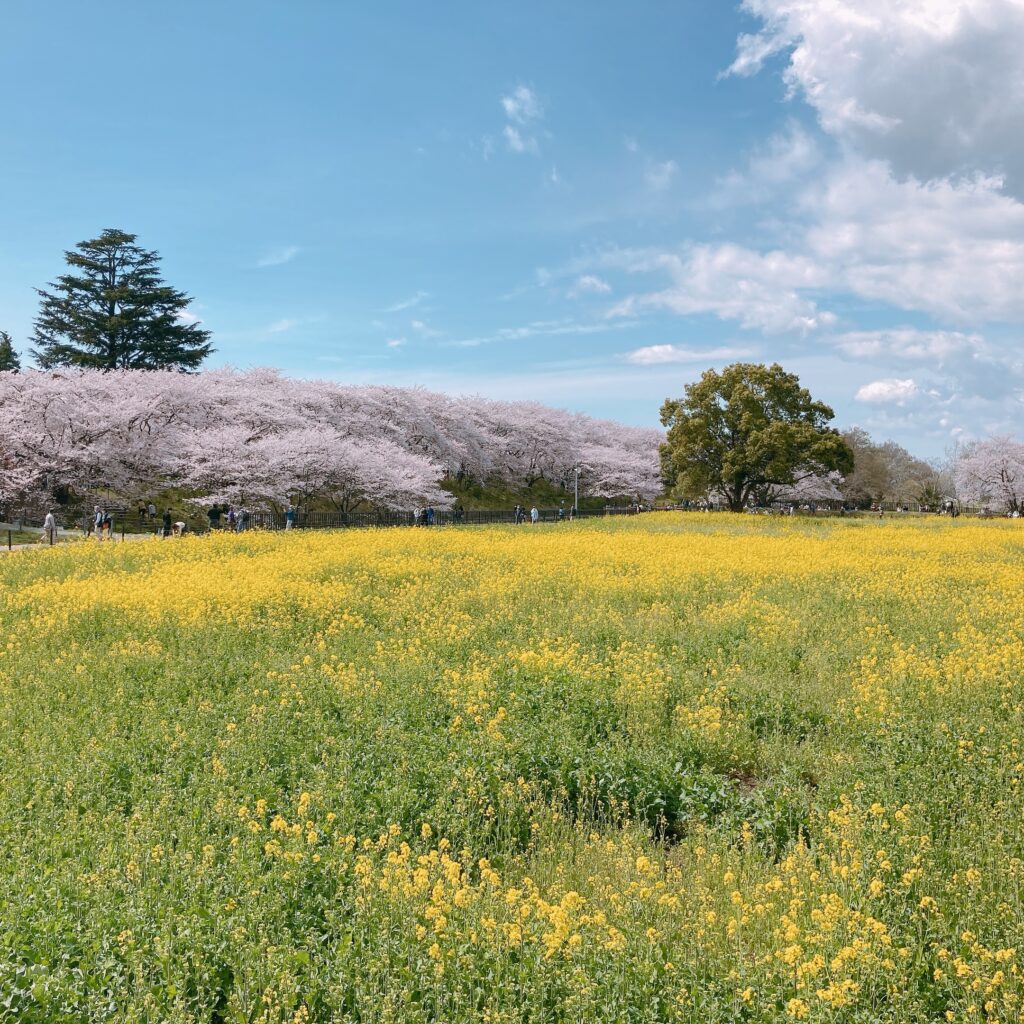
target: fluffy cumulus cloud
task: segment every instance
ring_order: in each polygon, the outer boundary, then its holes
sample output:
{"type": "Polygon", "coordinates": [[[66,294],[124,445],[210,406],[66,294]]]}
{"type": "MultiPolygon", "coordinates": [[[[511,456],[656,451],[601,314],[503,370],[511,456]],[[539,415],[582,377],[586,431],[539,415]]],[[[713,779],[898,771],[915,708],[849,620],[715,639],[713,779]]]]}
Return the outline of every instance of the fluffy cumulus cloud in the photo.
{"type": "Polygon", "coordinates": [[[805,252],[828,268],[834,287],[855,295],[962,323],[994,321],[1024,322],[1024,290],[1019,287],[1024,267],[1024,205],[1002,192],[998,180],[982,177],[957,181],[942,179],[922,183],[914,179],[898,180],[884,162],[846,158],[829,173],[820,187],[812,187],[801,197],[809,222],[801,237],[805,252]]]}
{"type": "Polygon", "coordinates": [[[740,37],[733,73],[747,76],[760,70],[769,55],[788,54],[785,77],[792,92],[804,98],[816,111],[824,130],[866,154],[888,160],[897,172],[924,179],[977,171],[1007,175],[1018,195],[1024,186],[1024,64],[1019,57],[1024,45],[1024,2],[1020,0],[744,0],[743,9],[760,21],[760,30],[740,37]]]}
{"type": "Polygon", "coordinates": [[[668,286],[655,291],[635,293],[615,305],[607,312],[610,317],[635,315],[645,310],[660,309],[683,315],[708,314],[771,334],[793,333],[801,334],[836,323],[834,313],[820,310],[810,293],[828,283],[819,266],[803,256],[779,251],[761,253],[735,244],[689,246],[680,252],[614,250],[603,253],[602,262],[634,274],[651,274],[669,278],[668,286]]]}
{"type": "Polygon", "coordinates": [[[927,313],[956,325],[1024,321],[1024,205],[1003,193],[995,180],[980,178],[962,182],[897,180],[885,163],[848,157],[799,190],[789,224],[786,248],[762,251],[730,243],[690,246],[683,254],[673,251],[620,253],[616,261],[632,272],[663,273],[673,281],[669,287],[627,297],[612,311],[633,313],[645,307],[669,309],[682,315],[710,312],[749,328],[775,333],[804,333],[833,325],[835,316],[819,309],[822,294],[842,293],[905,310],[927,313]]]}
{"type": "Polygon", "coordinates": [[[856,394],[857,401],[870,403],[903,405],[918,395],[920,390],[914,379],[887,378],[870,382],[860,387],[856,394]]]}

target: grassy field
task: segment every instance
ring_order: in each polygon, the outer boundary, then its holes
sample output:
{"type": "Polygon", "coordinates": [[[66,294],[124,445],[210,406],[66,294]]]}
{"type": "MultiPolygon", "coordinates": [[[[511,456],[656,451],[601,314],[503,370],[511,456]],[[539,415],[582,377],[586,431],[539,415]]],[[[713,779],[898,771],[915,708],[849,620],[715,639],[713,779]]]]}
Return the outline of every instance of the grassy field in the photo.
{"type": "Polygon", "coordinates": [[[536,527],[230,536],[33,550],[0,561],[0,1021],[309,1022],[774,1021],[869,1022],[1020,1021],[1022,1007],[1024,536],[1019,523],[793,521],[667,513],[624,520],[536,527]]]}

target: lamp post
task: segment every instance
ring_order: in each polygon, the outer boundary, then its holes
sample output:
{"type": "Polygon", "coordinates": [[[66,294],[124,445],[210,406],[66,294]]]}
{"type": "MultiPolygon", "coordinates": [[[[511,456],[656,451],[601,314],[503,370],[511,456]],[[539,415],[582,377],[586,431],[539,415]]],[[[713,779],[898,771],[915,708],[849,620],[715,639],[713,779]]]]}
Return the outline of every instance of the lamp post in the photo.
{"type": "Polygon", "coordinates": [[[580,466],[578,462],[574,466],[574,503],[575,515],[579,516],[579,488],[580,466]]]}

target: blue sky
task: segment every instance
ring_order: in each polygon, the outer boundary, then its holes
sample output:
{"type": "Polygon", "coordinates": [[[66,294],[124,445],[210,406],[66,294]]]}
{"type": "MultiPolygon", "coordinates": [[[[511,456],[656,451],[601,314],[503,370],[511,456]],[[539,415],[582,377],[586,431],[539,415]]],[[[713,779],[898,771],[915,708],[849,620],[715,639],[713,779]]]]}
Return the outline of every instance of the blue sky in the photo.
{"type": "Polygon", "coordinates": [[[40,286],[60,272],[62,250],[108,226],[122,227],[162,254],[166,279],[194,296],[193,312],[214,332],[215,364],[279,366],[289,373],[538,400],[636,423],[656,424],[659,403],[705,369],[739,359],[779,360],[835,408],[840,425],[857,423],[930,456],[958,438],[1018,428],[1021,409],[1020,323],[1024,320],[1024,225],[1020,51],[1024,22],[1021,0],[774,0],[559,4],[349,4],[299,1],[283,3],[49,4],[8,4],[0,49],[0,322],[25,349],[40,286]]]}

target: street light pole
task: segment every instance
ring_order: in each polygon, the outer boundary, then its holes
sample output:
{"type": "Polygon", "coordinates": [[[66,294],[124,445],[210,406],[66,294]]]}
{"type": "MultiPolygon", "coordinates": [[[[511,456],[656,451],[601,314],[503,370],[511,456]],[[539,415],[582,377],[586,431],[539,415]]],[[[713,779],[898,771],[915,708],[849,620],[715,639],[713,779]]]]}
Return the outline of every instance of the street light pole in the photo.
{"type": "Polygon", "coordinates": [[[576,463],[574,467],[575,478],[574,483],[574,503],[575,515],[579,516],[579,484],[580,468],[579,463],[576,463]]]}

